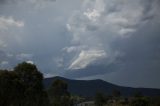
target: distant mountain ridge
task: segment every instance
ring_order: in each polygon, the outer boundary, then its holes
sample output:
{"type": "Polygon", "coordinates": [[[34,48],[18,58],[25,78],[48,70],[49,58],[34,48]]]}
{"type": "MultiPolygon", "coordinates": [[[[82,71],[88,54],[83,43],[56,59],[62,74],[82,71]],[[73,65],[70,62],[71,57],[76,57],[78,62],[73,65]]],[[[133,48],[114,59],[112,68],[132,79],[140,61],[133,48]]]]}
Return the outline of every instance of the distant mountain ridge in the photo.
{"type": "Polygon", "coordinates": [[[43,82],[45,87],[45,88],[49,88],[53,82],[54,80],[59,79],[65,81],[68,85],[68,89],[71,94],[85,96],[93,96],[97,93],[95,92],[101,92],[108,95],[111,95],[112,91],[115,90],[119,90],[123,96],[129,96],[134,95],[137,91],[142,93],[143,95],[150,96],[160,96],[160,89],[146,88],[139,88],[125,87],[116,85],[99,79],[93,80],[74,80],[61,77],[57,76],[56,77],[46,78],[45,78],[43,82]]]}

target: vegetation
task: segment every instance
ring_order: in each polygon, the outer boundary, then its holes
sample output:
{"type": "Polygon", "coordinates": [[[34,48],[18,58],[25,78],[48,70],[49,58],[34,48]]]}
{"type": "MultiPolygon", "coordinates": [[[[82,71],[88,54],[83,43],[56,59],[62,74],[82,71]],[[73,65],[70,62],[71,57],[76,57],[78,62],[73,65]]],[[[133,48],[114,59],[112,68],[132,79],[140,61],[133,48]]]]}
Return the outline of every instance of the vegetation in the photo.
{"type": "MultiPolygon", "coordinates": [[[[74,96],[68,92],[68,84],[62,80],[56,79],[58,80],[54,80],[50,88],[48,89],[44,89],[43,84],[43,77],[42,73],[39,72],[36,66],[36,65],[24,62],[19,64],[13,69],[13,71],[4,70],[0,70],[0,106],[74,106],[85,101],[85,99],[86,98],[75,95],[74,96]]],[[[93,100],[93,98],[90,100],[94,101],[95,105],[96,106],[160,106],[160,97],[147,97],[142,95],[142,93],[137,91],[132,97],[123,97],[120,91],[118,90],[113,90],[113,91],[111,96],[103,95],[105,94],[98,92],[95,96],[93,100]]],[[[86,102],[89,103],[93,103],[91,102],[86,102]]]]}
{"type": "Polygon", "coordinates": [[[19,64],[15,67],[13,71],[3,70],[0,71],[0,106],[49,106],[49,101],[47,95],[43,87],[42,79],[43,81],[43,76],[37,69],[35,65],[24,62],[20,64],[19,64]]]}
{"type": "Polygon", "coordinates": [[[98,106],[103,106],[106,102],[105,95],[104,97],[103,93],[98,92],[97,94],[96,92],[95,99],[95,105],[98,106]]]}
{"type": "Polygon", "coordinates": [[[49,89],[48,94],[50,98],[51,104],[54,106],[70,106],[71,105],[71,101],[69,92],[67,91],[68,87],[67,83],[66,83],[63,81],[58,79],[54,81],[52,85],[49,89]]]}
{"type": "Polygon", "coordinates": [[[109,96],[102,94],[104,93],[97,93],[95,96],[94,103],[95,101],[95,106],[160,106],[160,97],[151,97],[143,96],[141,92],[137,91],[133,96],[129,97],[125,97],[121,96],[121,92],[117,90],[113,90],[112,95],[113,96],[109,96]]]}

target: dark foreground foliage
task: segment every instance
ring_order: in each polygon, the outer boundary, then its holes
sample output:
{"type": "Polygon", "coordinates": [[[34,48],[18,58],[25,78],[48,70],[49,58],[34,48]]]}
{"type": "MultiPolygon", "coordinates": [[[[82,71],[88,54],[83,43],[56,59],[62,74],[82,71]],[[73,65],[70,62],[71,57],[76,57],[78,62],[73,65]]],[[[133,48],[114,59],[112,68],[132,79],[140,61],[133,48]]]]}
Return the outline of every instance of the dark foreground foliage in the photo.
{"type": "MultiPolygon", "coordinates": [[[[140,93],[134,93],[136,94],[130,97],[125,97],[118,95],[114,95],[114,92],[113,95],[107,96],[102,93],[97,93],[95,96],[95,106],[160,106],[160,98],[159,96],[155,97],[150,97],[144,96],[140,93]]],[[[116,93],[119,94],[121,93],[116,93]]]]}
{"type": "Polygon", "coordinates": [[[49,106],[49,100],[47,96],[47,94],[44,89],[43,86],[42,79],[43,81],[43,75],[40,73],[35,65],[24,62],[20,64],[19,64],[15,67],[13,71],[4,70],[0,70],[0,106],[49,106]]]}
{"type": "Polygon", "coordinates": [[[68,84],[64,81],[60,79],[54,80],[51,85],[49,89],[44,89],[43,84],[43,77],[42,73],[39,72],[36,66],[36,65],[24,62],[19,64],[11,71],[5,70],[0,70],[0,106],[76,106],[76,104],[87,103],[94,103],[94,105],[86,105],[89,106],[140,106],[160,106],[160,97],[150,97],[142,96],[144,95],[140,92],[136,92],[132,97],[124,97],[122,96],[120,91],[116,89],[117,90],[113,90],[112,95],[105,96],[103,92],[101,92],[97,93],[94,98],[90,99],[86,97],[85,98],[77,95],[73,95],[68,92],[68,84]],[[93,101],[93,102],[85,102],[87,101],[93,101]]]}

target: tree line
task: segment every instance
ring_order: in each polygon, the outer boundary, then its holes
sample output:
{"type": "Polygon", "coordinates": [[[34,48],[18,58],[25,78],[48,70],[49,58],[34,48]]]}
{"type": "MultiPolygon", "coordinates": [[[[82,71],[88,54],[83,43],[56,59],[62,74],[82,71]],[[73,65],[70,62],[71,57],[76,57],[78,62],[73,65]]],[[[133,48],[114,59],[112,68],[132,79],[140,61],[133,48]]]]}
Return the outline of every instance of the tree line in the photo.
{"type": "MultiPolygon", "coordinates": [[[[54,81],[49,89],[45,89],[43,85],[43,74],[37,69],[36,65],[24,62],[23,62],[19,64],[11,71],[7,70],[0,70],[0,106],[76,106],[74,105],[82,102],[86,100],[82,97],[76,96],[71,95],[68,91],[68,84],[64,81],[58,79],[54,81]]],[[[113,96],[107,96],[100,92],[96,94],[93,100],[94,100],[95,106],[110,106],[114,105],[119,106],[160,106],[159,97],[152,98],[143,96],[142,94],[138,92],[132,97],[122,97],[120,91],[116,90],[113,90],[112,95],[113,96]]]]}
{"type": "Polygon", "coordinates": [[[54,82],[49,90],[45,90],[43,84],[43,76],[37,68],[36,65],[24,62],[23,62],[19,64],[11,71],[5,70],[0,70],[0,106],[71,106],[70,94],[69,93],[67,90],[67,84],[64,82],[60,80],[58,80],[54,82]]]}

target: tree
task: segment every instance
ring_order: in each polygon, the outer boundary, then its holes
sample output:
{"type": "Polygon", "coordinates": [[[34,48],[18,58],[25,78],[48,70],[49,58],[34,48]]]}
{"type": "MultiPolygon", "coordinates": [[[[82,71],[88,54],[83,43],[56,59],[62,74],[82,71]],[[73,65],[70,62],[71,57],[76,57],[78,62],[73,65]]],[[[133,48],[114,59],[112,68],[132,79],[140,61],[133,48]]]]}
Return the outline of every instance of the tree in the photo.
{"type": "Polygon", "coordinates": [[[24,83],[26,87],[31,88],[29,87],[33,88],[38,89],[43,89],[43,83],[42,85],[43,76],[38,70],[36,66],[36,65],[24,62],[19,64],[14,68],[14,71],[18,74],[20,78],[24,83]]]}
{"type": "Polygon", "coordinates": [[[149,106],[150,102],[149,98],[145,97],[136,97],[132,100],[131,105],[132,106],[149,106]]]}
{"type": "Polygon", "coordinates": [[[24,92],[24,96],[25,102],[23,106],[45,106],[49,105],[48,102],[47,98],[48,98],[46,93],[43,88],[43,82],[42,84],[43,79],[43,75],[39,72],[36,66],[36,65],[24,62],[19,64],[14,68],[14,70],[17,74],[22,82],[25,88],[24,92]]]}
{"type": "Polygon", "coordinates": [[[138,91],[137,91],[134,93],[134,97],[132,101],[131,102],[131,106],[149,106],[150,102],[150,99],[147,97],[143,96],[142,92],[138,91]]]}
{"type": "Polygon", "coordinates": [[[18,106],[23,105],[23,101],[24,101],[23,97],[24,87],[22,82],[17,74],[18,73],[13,72],[15,71],[0,70],[0,106],[18,106]]]}
{"type": "Polygon", "coordinates": [[[113,97],[120,97],[121,96],[121,92],[118,90],[114,89],[112,92],[113,97]]]}
{"type": "Polygon", "coordinates": [[[137,90],[134,94],[134,97],[143,97],[143,96],[142,92],[138,91],[137,90]]]}
{"type": "Polygon", "coordinates": [[[11,71],[5,70],[0,70],[0,106],[49,106],[49,100],[46,92],[44,91],[42,82],[43,80],[43,76],[38,70],[35,65],[24,62],[19,64],[13,69],[15,70],[11,71]]]}
{"type": "Polygon", "coordinates": [[[67,83],[61,80],[58,79],[54,81],[50,88],[48,92],[50,99],[51,102],[53,106],[70,106],[70,95],[68,91],[68,87],[67,83]]]}
{"type": "Polygon", "coordinates": [[[97,92],[99,93],[96,93],[95,98],[95,105],[98,106],[102,106],[106,103],[105,96],[101,93],[97,92]]]}

